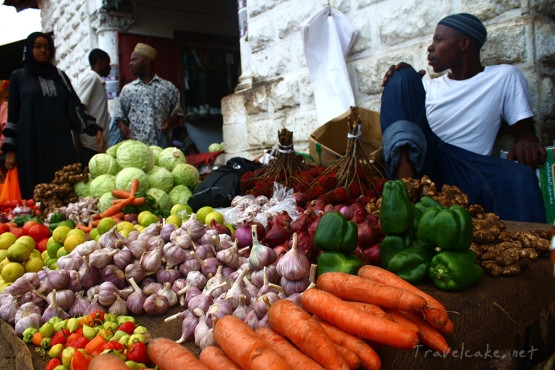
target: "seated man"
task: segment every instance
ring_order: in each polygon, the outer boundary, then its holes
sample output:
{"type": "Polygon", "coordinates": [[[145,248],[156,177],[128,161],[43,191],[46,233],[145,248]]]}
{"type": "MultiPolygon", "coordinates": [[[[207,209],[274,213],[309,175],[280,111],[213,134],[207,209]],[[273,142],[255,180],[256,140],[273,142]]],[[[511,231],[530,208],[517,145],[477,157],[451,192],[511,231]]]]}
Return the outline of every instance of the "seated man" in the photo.
{"type": "Polygon", "coordinates": [[[486,211],[497,213],[502,219],[532,222],[545,222],[545,210],[537,177],[535,171],[545,162],[546,154],[534,132],[527,82],[516,67],[508,65],[482,66],[480,59],[480,50],[486,39],[487,32],[481,21],[473,15],[462,13],[446,17],[438,23],[432,43],[428,48],[428,60],[435,73],[450,71],[440,77],[429,80],[423,80],[424,71],[417,72],[409,65],[404,63],[391,67],[384,78],[381,111],[381,121],[385,162],[391,177],[396,178],[420,177],[427,174],[439,187],[445,184],[457,186],[468,195],[471,203],[483,205],[486,211]],[[509,160],[491,156],[491,151],[502,121],[507,121],[515,137],[514,145],[508,155],[509,160]]]}

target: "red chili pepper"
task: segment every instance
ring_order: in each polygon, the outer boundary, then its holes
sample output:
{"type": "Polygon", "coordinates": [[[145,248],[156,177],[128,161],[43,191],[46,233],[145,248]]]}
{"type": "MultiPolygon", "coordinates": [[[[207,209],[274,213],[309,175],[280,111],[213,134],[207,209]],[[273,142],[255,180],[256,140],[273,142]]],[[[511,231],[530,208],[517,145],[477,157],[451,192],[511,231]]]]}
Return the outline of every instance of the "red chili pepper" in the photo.
{"type": "Polygon", "coordinates": [[[51,347],[52,347],[57,344],[60,343],[64,346],[70,333],[68,329],[62,329],[55,333],[53,337],[52,336],[51,347]]]}
{"type": "Polygon", "coordinates": [[[53,370],[58,366],[62,365],[62,363],[60,359],[58,358],[52,358],[51,361],[50,359],[46,365],[45,370],[53,370]]]}
{"type": "Polygon", "coordinates": [[[120,343],[116,341],[110,341],[106,343],[101,347],[101,351],[109,350],[116,351],[123,351],[125,347],[120,343]]]}
{"type": "Polygon", "coordinates": [[[72,347],[77,349],[80,348],[85,348],[85,346],[89,343],[89,339],[85,337],[81,336],[81,337],[74,338],[70,340],[69,338],[67,342],[65,345],[65,347],[72,347]]]}
{"type": "Polygon", "coordinates": [[[122,323],[117,329],[125,332],[130,335],[133,334],[134,330],[135,330],[136,326],[133,322],[129,321],[122,323]]]}
{"type": "Polygon", "coordinates": [[[91,360],[86,357],[85,354],[78,350],[76,350],[71,361],[70,368],[73,370],[87,370],[90,362],[91,360]]]}
{"type": "Polygon", "coordinates": [[[90,315],[93,319],[94,322],[99,323],[103,323],[104,321],[104,315],[105,313],[101,310],[94,310],[90,315]]]}
{"type": "Polygon", "coordinates": [[[151,361],[148,355],[147,349],[147,345],[141,342],[137,342],[133,344],[133,346],[128,351],[126,356],[127,360],[134,361],[140,363],[147,364],[147,365],[151,363],[151,361]]]}

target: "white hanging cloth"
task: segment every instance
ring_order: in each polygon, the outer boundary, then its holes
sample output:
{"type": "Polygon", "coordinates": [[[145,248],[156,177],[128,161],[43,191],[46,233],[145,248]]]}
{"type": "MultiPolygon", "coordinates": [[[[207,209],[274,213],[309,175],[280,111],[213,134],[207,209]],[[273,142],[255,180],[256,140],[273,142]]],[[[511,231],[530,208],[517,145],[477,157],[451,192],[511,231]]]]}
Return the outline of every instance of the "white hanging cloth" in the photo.
{"type": "Polygon", "coordinates": [[[314,93],[318,124],[321,125],[342,114],[356,104],[348,73],[345,60],[359,32],[342,13],[330,7],[326,7],[301,26],[301,31],[305,57],[307,61],[314,93]]]}

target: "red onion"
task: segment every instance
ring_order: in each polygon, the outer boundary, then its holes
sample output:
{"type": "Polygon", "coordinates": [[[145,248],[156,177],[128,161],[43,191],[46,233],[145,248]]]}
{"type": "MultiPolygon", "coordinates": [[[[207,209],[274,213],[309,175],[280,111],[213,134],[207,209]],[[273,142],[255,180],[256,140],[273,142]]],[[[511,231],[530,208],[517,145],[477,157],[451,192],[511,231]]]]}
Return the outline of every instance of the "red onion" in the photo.
{"type": "Polygon", "coordinates": [[[306,193],[300,192],[296,192],[292,194],[296,202],[297,206],[302,207],[304,208],[306,204],[308,201],[308,195],[307,197],[306,193]]]}
{"type": "Polygon", "coordinates": [[[274,223],[270,230],[266,234],[264,240],[266,244],[271,247],[276,246],[285,242],[290,238],[292,234],[291,230],[287,227],[281,226],[277,223],[274,223]]]}
{"type": "Polygon", "coordinates": [[[218,234],[226,234],[231,236],[231,230],[226,226],[219,223],[214,219],[212,219],[210,223],[209,228],[213,230],[216,230],[218,234]]]}
{"type": "Polygon", "coordinates": [[[354,202],[356,203],[353,203],[349,206],[347,208],[343,214],[347,220],[352,220],[355,215],[356,212],[358,211],[362,212],[362,216],[366,217],[367,213],[364,207],[360,203],[354,202]]]}
{"type": "Polygon", "coordinates": [[[381,232],[378,227],[378,226],[368,219],[366,219],[361,223],[357,224],[358,228],[358,244],[363,248],[370,246],[380,241],[381,237],[381,232]]]}
{"type": "Polygon", "coordinates": [[[246,223],[242,223],[239,227],[235,229],[233,236],[234,239],[237,239],[237,244],[239,248],[243,248],[248,246],[252,246],[252,231],[251,226],[246,223]]]}
{"type": "Polygon", "coordinates": [[[316,216],[313,210],[307,210],[302,213],[291,223],[290,228],[292,232],[294,232],[298,233],[304,230],[308,230],[309,227],[312,223],[315,220],[316,216]]]}

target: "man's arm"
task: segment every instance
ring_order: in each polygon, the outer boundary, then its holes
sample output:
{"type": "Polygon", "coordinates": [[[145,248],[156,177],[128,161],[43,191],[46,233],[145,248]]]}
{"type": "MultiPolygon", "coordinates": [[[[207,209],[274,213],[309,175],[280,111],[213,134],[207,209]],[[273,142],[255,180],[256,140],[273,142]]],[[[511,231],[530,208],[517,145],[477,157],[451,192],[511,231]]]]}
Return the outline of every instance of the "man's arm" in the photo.
{"type": "Polygon", "coordinates": [[[539,142],[534,130],[534,125],[532,117],[518,121],[518,122],[510,126],[512,132],[513,132],[515,140],[513,148],[508,152],[508,160],[515,160],[524,165],[529,166],[535,169],[541,167],[546,159],[546,152],[544,147],[539,142]]]}

